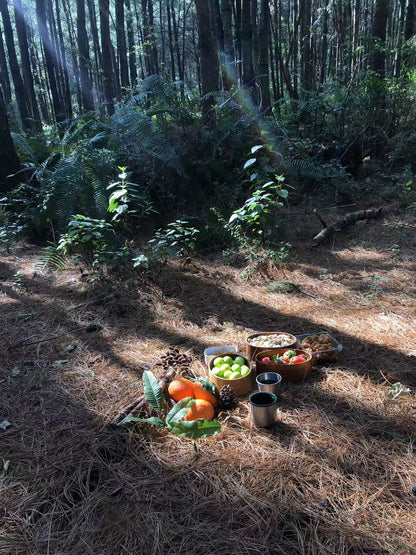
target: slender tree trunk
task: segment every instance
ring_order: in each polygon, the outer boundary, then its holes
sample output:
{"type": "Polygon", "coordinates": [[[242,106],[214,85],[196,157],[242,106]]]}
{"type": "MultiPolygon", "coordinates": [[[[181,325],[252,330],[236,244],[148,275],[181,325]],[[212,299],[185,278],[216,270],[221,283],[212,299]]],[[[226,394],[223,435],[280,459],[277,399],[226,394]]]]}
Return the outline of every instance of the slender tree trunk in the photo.
{"type": "MultiPolygon", "coordinates": [[[[174,43],[175,50],[176,54],[177,62],[179,76],[179,80],[183,81],[183,74],[182,69],[183,67],[181,59],[179,43],[179,34],[177,21],[175,9],[173,0],[171,0],[171,9],[173,29],[174,43]]],[[[208,4],[209,0],[204,0],[208,4]]],[[[207,8],[209,11],[209,6],[207,8]]],[[[209,21],[206,23],[208,25],[209,21]]]]}
{"type": "Polygon", "coordinates": [[[126,37],[124,21],[125,20],[124,11],[124,0],[116,0],[115,3],[116,27],[117,43],[117,52],[120,71],[120,77],[121,87],[125,89],[129,87],[130,83],[129,82],[127,54],[126,37]]]}
{"type": "Polygon", "coordinates": [[[8,192],[14,186],[14,180],[6,178],[9,175],[15,173],[19,170],[20,164],[14,148],[14,145],[11,137],[6,108],[4,101],[1,86],[0,89],[0,142],[1,146],[0,167],[0,193],[8,192]]]}
{"type": "Polygon", "coordinates": [[[63,0],[62,5],[65,15],[66,20],[69,39],[71,57],[72,63],[72,71],[75,79],[76,93],[77,102],[79,107],[79,110],[82,111],[82,97],[81,92],[80,73],[80,69],[78,65],[77,54],[77,46],[74,38],[77,34],[75,31],[73,20],[71,14],[69,3],[69,0],[63,0]]]}
{"type": "Polygon", "coordinates": [[[33,125],[36,130],[40,132],[41,126],[41,122],[37,99],[35,94],[32,70],[31,68],[27,36],[27,28],[21,0],[14,0],[14,10],[15,20],[21,58],[21,63],[24,83],[27,93],[28,105],[30,108],[31,117],[33,118],[33,125]]]}
{"type": "Polygon", "coordinates": [[[66,107],[66,113],[68,118],[72,119],[73,115],[72,106],[72,102],[69,84],[69,77],[68,68],[65,50],[60,11],[59,1],[55,0],[56,11],[57,15],[57,23],[59,46],[60,57],[62,66],[63,80],[63,86],[64,96],[66,107]]]}
{"type": "Polygon", "coordinates": [[[92,91],[92,85],[89,73],[90,60],[89,55],[89,46],[85,20],[85,0],[77,0],[77,39],[79,59],[79,65],[82,101],[82,109],[86,111],[90,111],[94,110],[94,105],[92,91]]]}
{"type": "Polygon", "coordinates": [[[101,56],[102,66],[101,64],[104,88],[104,95],[108,114],[111,115],[114,113],[114,86],[113,88],[114,79],[112,62],[111,43],[109,23],[109,0],[99,0],[101,35],[101,56]]]}
{"type": "Polygon", "coordinates": [[[250,0],[242,0],[242,9],[241,32],[242,63],[242,78],[243,86],[250,90],[252,98],[255,98],[254,84],[254,72],[252,54],[253,54],[252,41],[251,10],[251,4],[250,0]]]}
{"type": "Polygon", "coordinates": [[[386,54],[385,50],[387,21],[389,10],[389,0],[376,0],[373,22],[373,38],[374,44],[373,61],[372,66],[374,71],[383,78],[385,74],[386,54]]]}
{"type": "Polygon", "coordinates": [[[28,109],[24,83],[19,68],[15,47],[13,33],[8,8],[7,0],[0,0],[0,12],[2,16],[10,68],[17,102],[23,126],[26,130],[32,127],[30,116],[28,109]]]}
{"type": "Polygon", "coordinates": [[[171,15],[170,2],[169,0],[166,2],[167,18],[168,33],[169,51],[170,55],[171,75],[172,79],[174,82],[176,78],[175,75],[175,69],[174,46],[174,42],[172,30],[172,24],[171,15]]]}
{"type": "Polygon", "coordinates": [[[102,100],[103,85],[100,73],[100,68],[102,67],[101,54],[96,14],[94,2],[93,0],[87,0],[89,16],[90,28],[93,41],[94,49],[94,57],[95,79],[97,89],[99,104],[102,100]]]}
{"type": "Polygon", "coordinates": [[[415,31],[415,27],[416,5],[416,0],[408,0],[405,28],[404,35],[405,40],[407,41],[414,35],[415,31]]]}
{"type": "MultiPolygon", "coordinates": [[[[218,56],[211,30],[209,3],[205,0],[195,0],[196,11],[198,20],[200,56],[201,62],[201,75],[202,95],[204,96],[211,92],[218,90],[219,69],[218,56]]],[[[212,106],[213,102],[211,98],[205,98],[203,101],[203,114],[205,122],[207,123],[212,113],[212,106]]]]}
{"type": "Polygon", "coordinates": [[[261,94],[261,99],[260,106],[262,111],[266,112],[270,111],[271,107],[269,73],[268,53],[269,49],[270,21],[269,4],[269,0],[261,0],[261,7],[259,27],[259,43],[258,54],[259,52],[258,65],[259,76],[258,78],[261,94]]]}
{"type": "Polygon", "coordinates": [[[3,38],[2,32],[0,27],[0,84],[4,92],[4,100],[8,105],[11,101],[12,96],[11,91],[11,87],[8,69],[7,64],[6,55],[4,47],[3,38]]]}
{"type": "Polygon", "coordinates": [[[327,60],[328,38],[328,0],[325,0],[322,15],[323,20],[322,23],[321,55],[320,80],[321,84],[325,83],[327,71],[327,60]]]}
{"type": "Polygon", "coordinates": [[[128,55],[130,74],[130,81],[132,86],[135,86],[137,83],[137,73],[136,50],[134,37],[133,20],[133,15],[131,9],[131,4],[130,0],[126,0],[127,16],[127,31],[128,51],[128,55]]]}
{"type": "Polygon", "coordinates": [[[300,23],[300,37],[301,75],[302,86],[305,91],[310,91],[312,88],[312,64],[311,39],[310,33],[311,17],[311,2],[300,2],[300,11],[299,15],[300,23]]]}

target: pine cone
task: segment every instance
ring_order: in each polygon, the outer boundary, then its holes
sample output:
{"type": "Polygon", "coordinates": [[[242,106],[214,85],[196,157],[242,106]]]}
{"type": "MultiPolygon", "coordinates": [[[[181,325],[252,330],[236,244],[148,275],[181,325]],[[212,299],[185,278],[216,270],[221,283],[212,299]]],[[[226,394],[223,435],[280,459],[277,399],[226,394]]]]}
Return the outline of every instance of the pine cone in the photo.
{"type": "Polygon", "coordinates": [[[229,410],[234,408],[236,407],[238,403],[238,399],[231,385],[226,385],[221,388],[220,394],[220,398],[221,402],[225,409],[229,410]]]}

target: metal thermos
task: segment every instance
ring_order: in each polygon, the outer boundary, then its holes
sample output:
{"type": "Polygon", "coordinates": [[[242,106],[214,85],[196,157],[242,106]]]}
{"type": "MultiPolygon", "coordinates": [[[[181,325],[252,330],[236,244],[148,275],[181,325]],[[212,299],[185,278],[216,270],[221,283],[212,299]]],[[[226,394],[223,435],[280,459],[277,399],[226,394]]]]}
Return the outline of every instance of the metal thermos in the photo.
{"type": "Polygon", "coordinates": [[[276,425],[277,417],[277,398],[275,394],[268,392],[259,391],[249,396],[249,402],[251,406],[251,412],[253,423],[259,427],[266,427],[276,425]]]}

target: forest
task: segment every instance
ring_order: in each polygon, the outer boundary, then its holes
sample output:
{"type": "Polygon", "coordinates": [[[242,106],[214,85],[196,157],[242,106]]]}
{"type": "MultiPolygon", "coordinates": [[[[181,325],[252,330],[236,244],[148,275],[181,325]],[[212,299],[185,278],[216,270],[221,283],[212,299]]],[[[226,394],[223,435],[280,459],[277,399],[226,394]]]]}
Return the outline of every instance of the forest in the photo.
{"type": "Polygon", "coordinates": [[[411,555],[415,553],[416,453],[415,297],[416,213],[416,0],[0,0],[0,411],[0,555],[225,554],[411,555]]]}

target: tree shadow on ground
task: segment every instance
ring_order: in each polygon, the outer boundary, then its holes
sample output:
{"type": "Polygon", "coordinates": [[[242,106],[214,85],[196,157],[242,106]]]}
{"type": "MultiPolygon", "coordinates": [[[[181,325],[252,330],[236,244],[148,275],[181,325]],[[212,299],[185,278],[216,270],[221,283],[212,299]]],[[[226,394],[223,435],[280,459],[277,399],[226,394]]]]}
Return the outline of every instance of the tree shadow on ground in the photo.
{"type": "MultiPolygon", "coordinates": [[[[376,552],[394,553],[398,533],[388,539],[384,529],[388,520],[381,508],[372,534],[362,524],[366,508],[358,510],[350,499],[356,494],[357,483],[368,495],[368,503],[381,483],[390,485],[392,459],[377,456],[377,464],[366,466],[360,461],[349,461],[332,452],[328,441],[324,444],[305,438],[311,412],[328,419],[320,423],[322,435],[330,422],[332,440],[337,426],[351,449],[363,452],[363,434],[376,441],[377,450],[389,449],[406,463],[407,446],[415,428],[399,414],[386,416],[370,408],[353,403],[330,392],[317,390],[315,382],[295,386],[281,404],[282,413],[294,418],[297,424],[280,422],[274,430],[255,431],[246,419],[246,429],[225,429],[221,435],[201,443],[196,453],[190,440],[168,440],[165,433],[143,426],[130,431],[106,429],[106,418],[91,408],[92,394],[87,383],[80,395],[52,364],[53,357],[48,361],[36,361],[28,371],[6,382],[1,391],[1,416],[13,425],[0,433],[0,453],[11,465],[2,479],[3,521],[0,543],[5,554],[64,553],[70,555],[128,553],[213,553],[217,554],[331,552],[350,554],[376,552]],[[314,482],[318,465],[326,476],[326,484],[314,482]],[[331,498],[338,489],[342,492],[337,501],[331,498]],[[353,516],[345,517],[347,508],[354,508],[353,516]],[[329,505],[319,505],[329,499],[329,505]]],[[[199,276],[171,275],[182,284],[175,295],[181,303],[184,318],[201,326],[213,314],[218,320],[257,329],[276,328],[290,331],[317,330],[318,326],[307,318],[282,315],[276,310],[239,297],[199,276]]],[[[35,298],[6,285],[2,290],[14,301],[13,306],[0,306],[0,319],[7,316],[13,326],[3,331],[6,346],[35,334],[35,339],[54,329],[36,331],[36,323],[11,318],[12,312],[52,317],[62,330],[122,368],[127,365],[102,333],[88,334],[65,303],[86,301],[84,296],[64,287],[43,283],[40,294],[36,284],[28,283],[29,292],[37,291],[35,298]]],[[[368,359],[385,359],[401,368],[398,375],[412,382],[413,364],[398,352],[332,330],[356,356],[342,360],[342,369],[380,381],[379,363],[370,366],[368,359]]],[[[156,336],[168,344],[185,339],[182,333],[163,329],[151,308],[139,303],[142,312],[139,322],[108,320],[101,306],[88,309],[118,334],[126,333],[156,336]]],[[[410,509],[403,486],[394,475],[394,488],[385,499],[388,506],[410,509]]],[[[21,362],[22,350],[12,349],[3,354],[6,364],[1,377],[9,375],[12,364],[21,362]]],[[[188,345],[201,354],[206,341],[185,336],[188,345]]],[[[24,357],[37,346],[23,349],[24,357]]]]}

